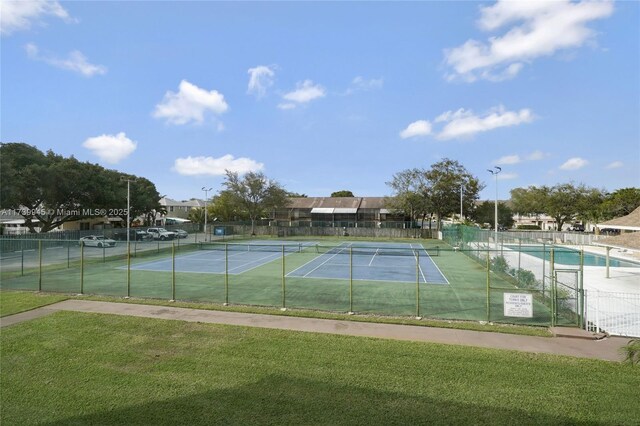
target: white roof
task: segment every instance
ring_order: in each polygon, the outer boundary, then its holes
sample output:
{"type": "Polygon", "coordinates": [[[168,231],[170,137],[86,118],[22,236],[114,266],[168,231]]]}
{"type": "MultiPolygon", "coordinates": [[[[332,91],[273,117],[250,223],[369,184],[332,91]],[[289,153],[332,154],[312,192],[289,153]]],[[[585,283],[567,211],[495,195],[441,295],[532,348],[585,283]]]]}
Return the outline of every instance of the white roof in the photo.
{"type": "Polygon", "coordinates": [[[314,214],[333,214],[335,209],[333,208],[312,208],[311,213],[314,214]]]}

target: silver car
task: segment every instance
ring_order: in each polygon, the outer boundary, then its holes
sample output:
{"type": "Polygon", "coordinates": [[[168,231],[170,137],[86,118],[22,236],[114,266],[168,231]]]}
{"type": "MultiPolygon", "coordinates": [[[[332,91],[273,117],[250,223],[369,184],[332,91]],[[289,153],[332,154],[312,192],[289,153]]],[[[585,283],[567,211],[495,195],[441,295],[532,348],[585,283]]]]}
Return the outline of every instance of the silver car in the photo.
{"type": "Polygon", "coordinates": [[[80,238],[79,245],[83,245],[87,247],[97,247],[101,248],[106,247],[116,247],[116,241],[111,239],[106,238],[103,236],[99,236],[91,235],[80,238]]]}

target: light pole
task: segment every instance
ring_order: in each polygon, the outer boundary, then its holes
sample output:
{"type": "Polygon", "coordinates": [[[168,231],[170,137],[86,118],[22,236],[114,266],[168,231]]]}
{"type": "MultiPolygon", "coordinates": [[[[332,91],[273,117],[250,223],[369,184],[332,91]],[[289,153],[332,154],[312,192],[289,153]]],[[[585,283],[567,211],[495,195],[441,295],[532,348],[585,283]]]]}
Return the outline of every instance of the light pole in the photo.
{"type": "Polygon", "coordinates": [[[127,183],[127,221],[126,225],[127,239],[127,247],[129,247],[130,239],[130,183],[135,181],[137,179],[133,179],[128,177],[121,176],[121,181],[126,181],[127,183]]]}
{"type": "Polygon", "coordinates": [[[496,183],[495,184],[495,212],[494,219],[495,235],[495,239],[496,249],[498,246],[498,174],[502,171],[501,167],[495,166],[493,170],[489,169],[487,171],[494,175],[496,183]]]}
{"type": "Polygon", "coordinates": [[[212,188],[201,187],[203,188],[201,190],[205,192],[204,214],[204,225],[205,241],[207,241],[207,206],[208,192],[212,190],[212,188]]]}

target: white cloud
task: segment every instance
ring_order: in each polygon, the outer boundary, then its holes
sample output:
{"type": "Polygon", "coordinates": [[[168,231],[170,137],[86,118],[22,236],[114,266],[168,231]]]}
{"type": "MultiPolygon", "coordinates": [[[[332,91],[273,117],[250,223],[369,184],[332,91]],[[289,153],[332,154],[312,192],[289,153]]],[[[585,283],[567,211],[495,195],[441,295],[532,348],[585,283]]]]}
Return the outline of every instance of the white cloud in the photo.
{"type": "Polygon", "coordinates": [[[256,95],[259,98],[264,96],[268,88],[272,86],[275,74],[274,70],[267,66],[260,65],[254,68],[251,68],[247,71],[250,76],[247,93],[256,95]]]}
{"type": "Polygon", "coordinates": [[[87,138],[82,145],[105,162],[112,164],[116,164],[127,157],[134,152],[137,146],[137,143],[126,137],[125,132],[121,132],[116,135],[110,135],[104,134],[100,136],[87,138]]]}
{"type": "Polygon", "coordinates": [[[527,156],[526,159],[530,161],[536,161],[544,159],[544,158],[548,155],[538,149],[527,156]]]}
{"type": "Polygon", "coordinates": [[[409,124],[405,129],[400,132],[400,137],[404,139],[417,136],[425,136],[431,134],[431,125],[428,121],[424,120],[419,120],[409,124]]]}
{"type": "Polygon", "coordinates": [[[506,165],[517,164],[521,162],[520,156],[518,155],[507,155],[509,156],[504,156],[499,159],[495,162],[495,164],[502,165],[506,165]]]}
{"type": "Polygon", "coordinates": [[[378,90],[382,88],[384,82],[382,78],[376,79],[366,79],[361,76],[356,76],[352,81],[350,86],[345,93],[347,95],[353,94],[353,93],[361,91],[367,91],[378,90]]]}
{"type": "Polygon", "coordinates": [[[459,138],[471,137],[477,133],[484,132],[498,128],[514,126],[533,121],[534,117],[533,113],[528,109],[522,109],[519,111],[506,111],[501,105],[499,107],[492,109],[489,113],[482,117],[476,115],[471,111],[461,109],[455,112],[449,111],[442,114],[436,118],[435,122],[448,122],[436,137],[441,140],[445,140],[459,138]]]}
{"type": "Polygon", "coordinates": [[[548,1],[517,1],[501,0],[491,6],[480,8],[481,17],[478,22],[480,29],[487,31],[493,31],[507,27],[504,34],[491,37],[485,42],[470,39],[460,46],[445,50],[445,61],[454,71],[446,77],[450,80],[459,79],[470,82],[480,79],[497,81],[512,78],[517,75],[524,65],[540,57],[553,55],[558,51],[579,47],[593,38],[595,33],[586,26],[589,22],[610,16],[613,11],[613,1],[584,1],[576,2],[568,0],[548,1]]]}
{"type": "Polygon", "coordinates": [[[261,171],[264,167],[264,163],[259,163],[249,158],[234,158],[232,155],[228,154],[219,158],[199,156],[195,157],[178,158],[175,160],[173,170],[182,175],[194,176],[195,175],[202,175],[221,176],[225,174],[227,170],[241,174],[249,172],[261,171]]]}
{"type": "Polygon", "coordinates": [[[78,50],[70,52],[66,58],[61,58],[49,53],[42,55],[40,52],[38,47],[33,43],[28,43],[25,47],[28,57],[33,60],[41,61],[58,68],[82,74],[83,76],[90,77],[96,74],[105,75],[108,69],[102,65],[95,65],[88,62],[86,57],[78,50]]]}
{"type": "Polygon", "coordinates": [[[518,174],[514,173],[504,172],[498,174],[498,180],[511,180],[516,179],[518,178],[518,174]]]}
{"type": "Polygon", "coordinates": [[[204,113],[208,111],[214,114],[219,115],[227,111],[228,107],[223,95],[215,90],[208,91],[200,88],[185,80],[181,80],[178,93],[168,91],[165,95],[162,102],[157,105],[153,114],[154,118],[165,118],[168,123],[179,125],[185,124],[191,122],[202,123],[204,119],[204,113]]]}
{"type": "Polygon", "coordinates": [[[315,84],[310,80],[305,80],[305,81],[296,85],[296,90],[290,92],[283,95],[283,99],[289,102],[278,105],[282,109],[291,109],[295,107],[299,104],[303,104],[322,97],[326,96],[326,91],[322,86],[315,84]]]}
{"type": "Polygon", "coordinates": [[[65,9],[57,1],[35,0],[27,1],[3,0],[0,4],[0,33],[4,35],[9,35],[15,31],[28,30],[34,21],[38,21],[45,16],[53,16],[64,20],[68,22],[74,21],[65,9]]]}
{"type": "Polygon", "coordinates": [[[560,168],[562,170],[577,170],[585,166],[589,163],[588,161],[579,157],[573,157],[575,158],[571,158],[561,165],[560,168]]]}
{"type": "Polygon", "coordinates": [[[624,166],[623,162],[619,161],[614,161],[606,166],[606,169],[614,169],[621,168],[624,166]]]}
{"type": "Polygon", "coordinates": [[[287,110],[296,108],[296,104],[292,103],[280,103],[279,105],[278,103],[278,108],[283,110],[287,110]]]}

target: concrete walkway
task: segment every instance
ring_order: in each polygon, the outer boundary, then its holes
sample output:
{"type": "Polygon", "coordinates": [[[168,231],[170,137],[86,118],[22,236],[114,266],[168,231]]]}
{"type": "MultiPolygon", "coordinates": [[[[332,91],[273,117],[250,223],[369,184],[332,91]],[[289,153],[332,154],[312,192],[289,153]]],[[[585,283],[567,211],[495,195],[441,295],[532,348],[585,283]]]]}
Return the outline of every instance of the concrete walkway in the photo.
{"type": "Polygon", "coordinates": [[[565,337],[554,337],[550,338],[514,335],[501,333],[414,326],[359,322],[231,312],[135,304],[77,300],[66,300],[49,306],[18,314],[5,317],[0,320],[0,326],[3,327],[50,314],[57,311],[67,311],[134,316],[138,317],[243,326],[367,337],[450,344],[538,353],[544,353],[616,361],[623,360],[619,350],[630,339],[618,337],[611,337],[599,340],[593,340],[565,337]]]}

